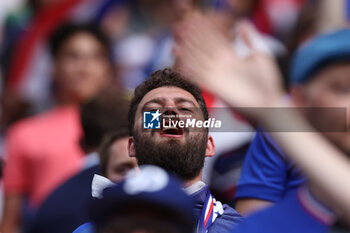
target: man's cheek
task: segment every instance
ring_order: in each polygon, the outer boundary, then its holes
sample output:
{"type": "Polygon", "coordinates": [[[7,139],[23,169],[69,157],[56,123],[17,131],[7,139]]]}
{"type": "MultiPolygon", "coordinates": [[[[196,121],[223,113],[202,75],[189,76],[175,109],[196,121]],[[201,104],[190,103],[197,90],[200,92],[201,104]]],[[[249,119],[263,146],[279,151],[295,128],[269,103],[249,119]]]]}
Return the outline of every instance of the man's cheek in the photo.
{"type": "Polygon", "coordinates": [[[142,120],[139,116],[138,118],[136,118],[134,126],[134,131],[138,132],[142,132],[143,130],[142,124],[142,120]]]}

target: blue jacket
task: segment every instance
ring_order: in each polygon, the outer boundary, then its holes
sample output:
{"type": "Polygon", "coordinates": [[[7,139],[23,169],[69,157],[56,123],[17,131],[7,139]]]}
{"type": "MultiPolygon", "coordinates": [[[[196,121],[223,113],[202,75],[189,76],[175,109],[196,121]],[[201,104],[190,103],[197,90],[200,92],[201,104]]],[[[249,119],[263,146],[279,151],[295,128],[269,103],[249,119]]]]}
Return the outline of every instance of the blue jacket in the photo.
{"type": "Polygon", "coordinates": [[[38,211],[33,224],[28,232],[33,233],[64,233],[71,232],[83,223],[88,221],[88,204],[92,201],[91,190],[91,185],[94,174],[99,174],[99,169],[97,165],[82,171],[67,181],[54,191],[43,204],[38,211]]]}

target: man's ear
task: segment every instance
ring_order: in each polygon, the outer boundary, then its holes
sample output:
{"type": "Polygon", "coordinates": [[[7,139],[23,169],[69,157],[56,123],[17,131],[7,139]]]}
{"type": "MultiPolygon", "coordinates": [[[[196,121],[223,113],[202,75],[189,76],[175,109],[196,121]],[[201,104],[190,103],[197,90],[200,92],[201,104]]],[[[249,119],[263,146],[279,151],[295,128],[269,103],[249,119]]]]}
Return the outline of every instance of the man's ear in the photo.
{"type": "Polygon", "coordinates": [[[134,139],[133,137],[129,137],[128,144],[128,149],[129,157],[135,157],[135,150],[134,143],[134,139]]]}
{"type": "Polygon", "coordinates": [[[209,135],[208,137],[206,149],[205,155],[206,157],[210,157],[214,156],[215,152],[215,144],[212,137],[209,135]]]}

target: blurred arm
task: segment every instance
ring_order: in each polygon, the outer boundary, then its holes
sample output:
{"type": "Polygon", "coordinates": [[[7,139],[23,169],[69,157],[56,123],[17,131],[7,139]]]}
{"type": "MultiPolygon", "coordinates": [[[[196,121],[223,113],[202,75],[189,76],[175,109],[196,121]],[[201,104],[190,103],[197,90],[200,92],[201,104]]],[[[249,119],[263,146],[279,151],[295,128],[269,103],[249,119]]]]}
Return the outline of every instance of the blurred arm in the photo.
{"type": "Polygon", "coordinates": [[[259,132],[259,129],[250,145],[245,157],[239,181],[236,189],[236,193],[235,197],[236,201],[236,210],[244,215],[269,206],[274,203],[280,202],[285,197],[288,177],[288,165],[285,156],[276,143],[268,136],[266,132],[259,132]]]}
{"type": "Polygon", "coordinates": [[[19,233],[20,219],[21,214],[20,213],[22,202],[22,196],[20,195],[8,195],[5,197],[4,204],[4,213],[1,225],[1,232],[6,233],[19,233]]]}
{"type": "Polygon", "coordinates": [[[23,200],[24,196],[27,191],[29,177],[28,172],[28,165],[27,161],[25,157],[26,152],[29,151],[25,145],[26,140],[26,136],[23,132],[20,127],[13,125],[7,132],[5,141],[6,157],[7,159],[4,164],[3,180],[4,184],[4,204],[3,217],[1,225],[2,229],[2,233],[18,233],[21,225],[21,213],[23,200]]]}
{"type": "Polygon", "coordinates": [[[241,215],[245,217],[251,214],[260,210],[268,207],[274,204],[274,203],[269,201],[258,199],[248,198],[244,198],[246,199],[238,199],[235,206],[236,211],[240,213],[241,215]]]}
{"type": "MultiPolygon", "coordinates": [[[[350,165],[349,159],[340,151],[336,148],[327,140],[317,132],[312,130],[308,124],[300,115],[295,112],[294,114],[290,114],[284,118],[284,122],[293,123],[297,123],[306,129],[306,132],[275,132],[270,134],[278,143],[288,155],[301,169],[308,178],[313,188],[313,193],[321,193],[322,195],[316,196],[324,203],[332,208],[332,210],[336,212],[339,217],[345,217],[350,220],[350,198],[349,200],[350,191],[350,165]]],[[[262,116],[261,121],[265,127],[272,131],[279,127],[277,122],[272,119],[267,119],[262,116]]]]}

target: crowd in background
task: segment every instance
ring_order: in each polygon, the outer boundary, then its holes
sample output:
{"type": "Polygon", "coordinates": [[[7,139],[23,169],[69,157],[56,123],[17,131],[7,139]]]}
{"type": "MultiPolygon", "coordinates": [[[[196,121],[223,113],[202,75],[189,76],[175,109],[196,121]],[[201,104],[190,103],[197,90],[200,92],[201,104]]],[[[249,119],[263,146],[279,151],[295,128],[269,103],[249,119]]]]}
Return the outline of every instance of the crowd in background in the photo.
{"type": "MultiPolygon", "coordinates": [[[[82,188],[81,192],[74,194],[74,187],[79,186],[84,179],[80,177],[68,184],[64,183],[80,172],[98,173],[98,160],[104,169],[101,174],[116,182],[121,181],[127,172],[136,166],[136,162],[127,156],[127,123],[128,105],[134,89],[150,76],[152,72],[169,67],[182,67],[176,55],[176,45],[183,20],[193,12],[200,11],[215,24],[218,31],[227,37],[237,53],[245,54],[249,50],[242,41],[236,38],[238,21],[245,20],[253,24],[261,36],[263,45],[256,39],[255,44],[275,58],[283,78],[283,85],[286,91],[290,86],[290,67],[292,56],[298,47],[316,35],[346,26],[350,18],[350,2],[346,0],[332,1],[320,0],[106,0],[4,0],[0,4],[0,145],[2,202],[0,202],[2,221],[26,232],[45,232],[32,227],[54,224],[50,222],[50,210],[67,205],[62,196],[69,193],[72,202],[77,202],[84,191],[90,198],[91,190],[82,188]],[[118,150],[118,167],[108,170],[108,162],[104,162],[103,155],[112,162],[112,143],[118,150]],[[35,216],[42,217],[39,223],[35,216]],[[111,135],[116,130],[120,134],[111,135]],[[102,150],[97,151],[102,142],[102,150]],[[61,196],[63,202],[57,202],[61,196]]],[[[255,134],[256,125],[250,124],[246,118],[237,112],[225,115],[216,108],[228,108],[229,104],[208,90],[202,91],[210,115],[220,117],[242,127],[235,132],[212,132],[216,147],[215,156],[204,164],[203,178],[216,198],[223,203],[235,206],[236,190],[244,158],[252,153],[252,147],[247,151],[255,134]]],[[[61,213],[74,211],[70,209],[60,209],[61,213]]],[[[15,232],[10,226],[8,233],[15,232]]],[[[279,202],[275,199],[268,202],[279,202]]],[[[243,208],[241,202],[238,208],[243,208]]]]}

